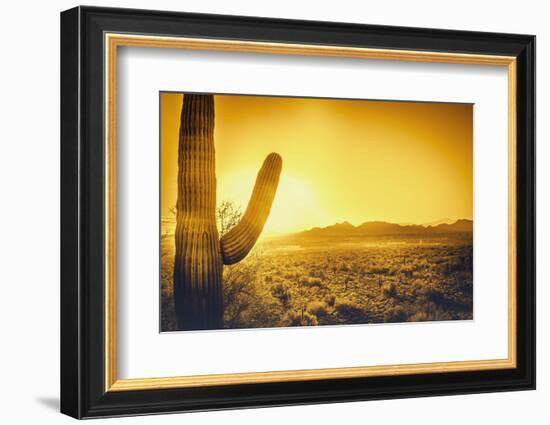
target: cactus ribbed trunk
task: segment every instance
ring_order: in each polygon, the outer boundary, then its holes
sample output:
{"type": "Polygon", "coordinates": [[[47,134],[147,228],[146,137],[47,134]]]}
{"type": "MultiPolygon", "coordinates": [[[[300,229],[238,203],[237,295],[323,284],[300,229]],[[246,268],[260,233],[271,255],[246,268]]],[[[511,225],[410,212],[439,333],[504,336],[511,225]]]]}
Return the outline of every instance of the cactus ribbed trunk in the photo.
{"type": "Polygon", "coordinates": [[[176,314],[179,329],[209,329],[221,327],[223,322],[222,291],[222,265],[215,214],[216,201],[215,153],[213,136],[214,126],[214,105],[212,96],[192,95],[185,95],[181,116],[178,156],[178,180],[177,221],[175,237],[174,293],[176,314]]]}
{"type": "Polygon", "coordinates": [[[273,153],[268,155],[258,175],[250,202],[240,222],[220,240],[216,224],[216,190],[214,132],[214,100],[212,95],[186,95],[183,101],[180,126],[178,157],[178,179],[177,220],[175,238],[174,286],[174,299],[178,330],[214,329],[223,327],[222,264],[233,264],[243,259],[253,247],[261,232],[269,214],[277,187],[282,166],[280,155],[273,153]]]}

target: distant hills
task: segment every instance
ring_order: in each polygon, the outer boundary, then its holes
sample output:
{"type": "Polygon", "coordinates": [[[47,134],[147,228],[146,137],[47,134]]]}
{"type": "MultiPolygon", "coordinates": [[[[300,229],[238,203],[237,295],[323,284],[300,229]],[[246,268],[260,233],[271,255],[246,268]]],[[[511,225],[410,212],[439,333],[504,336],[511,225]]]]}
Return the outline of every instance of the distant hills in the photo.
{"type": "Polygon", "coordinates": [[[473,229],[473,221],[464,219],[453,221],[446,219],[435,223],[439,224],[415,225],[405,225],[380,221],[371,221],[355,226],[346,221],[325,227],[321,228],[317,227],[295,234],[295,236],[306,237],[333,237],[370,236],[396,236],[423,235],[427,236],[436,235],[462,233],[472,233],[473,229]]]}
{"type": "Polygon", "coordinates": [[[427,227],[428,226],[436,226],[442,224],[452,224],[456,222],[458,220],[454,220],[447,218],[442,218],[444,219],[436,220],[431,222],[423,223],[423,226],[427,227]]]}

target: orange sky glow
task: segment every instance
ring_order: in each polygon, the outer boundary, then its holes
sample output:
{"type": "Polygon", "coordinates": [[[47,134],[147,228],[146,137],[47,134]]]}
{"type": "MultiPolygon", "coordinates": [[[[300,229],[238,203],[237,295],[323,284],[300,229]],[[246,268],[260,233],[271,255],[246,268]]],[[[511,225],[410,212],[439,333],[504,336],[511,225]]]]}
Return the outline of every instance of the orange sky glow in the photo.
{"type": "MultiPolygon", "coordinates": [[[[215,134],[217,189],[217,202],[231,201],[245,209],[258,172],[266,155],[273,151],[279,153],[284,161],[281,177],[270,215],[264,229],[266,235],[286,233],[348,221],[355,225],[372,220],[421,224],[445,218],[454,219],[462,218],[473,219],[473,104],[457,104],[293,98],[256,96],[215,95],[215,134]]],[[[161,92],[161,216],[168,217],[177,197],[177,155],[179,123],[183,94],[161,92]]]]}

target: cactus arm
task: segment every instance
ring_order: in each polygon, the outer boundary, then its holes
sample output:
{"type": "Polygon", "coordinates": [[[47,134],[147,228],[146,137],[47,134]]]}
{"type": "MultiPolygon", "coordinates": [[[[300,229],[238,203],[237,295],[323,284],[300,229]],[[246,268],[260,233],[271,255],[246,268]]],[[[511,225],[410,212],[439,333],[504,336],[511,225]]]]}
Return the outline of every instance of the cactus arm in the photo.
{"type": "Polygon", "coordinates": [[[282,167],[282,159],[277,153],[271,153],[266,158],[258,174],[250,201],[244,214],[239,223],[223,236],[220,241],[223,264],[228,265],[234,264],[245,258],[252,248],[260,235],[269,214],[277,188],[282,167]]]}

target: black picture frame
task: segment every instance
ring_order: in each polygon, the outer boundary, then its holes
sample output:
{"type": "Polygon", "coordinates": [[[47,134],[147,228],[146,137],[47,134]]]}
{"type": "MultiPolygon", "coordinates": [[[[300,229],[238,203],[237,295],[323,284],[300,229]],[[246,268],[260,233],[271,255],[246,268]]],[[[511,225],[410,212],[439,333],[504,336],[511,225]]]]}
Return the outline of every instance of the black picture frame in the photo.
{"type": "Polygon", "coordinates": [[[61,13],[61,412],[76,418],[82,418],[286,405],[535,389],[535,36],[527,35],[474,32],[229,16],[109,8],[77,7],[61,13]],[[517,60],[517,182],[517,368],[511,369],[287,382],[112,392],[105,392],[104,287],[104,180],[105,176],[104,151],[104,36],[106,32],[130,33],[287,43],[514,56],[517,60]]]}

